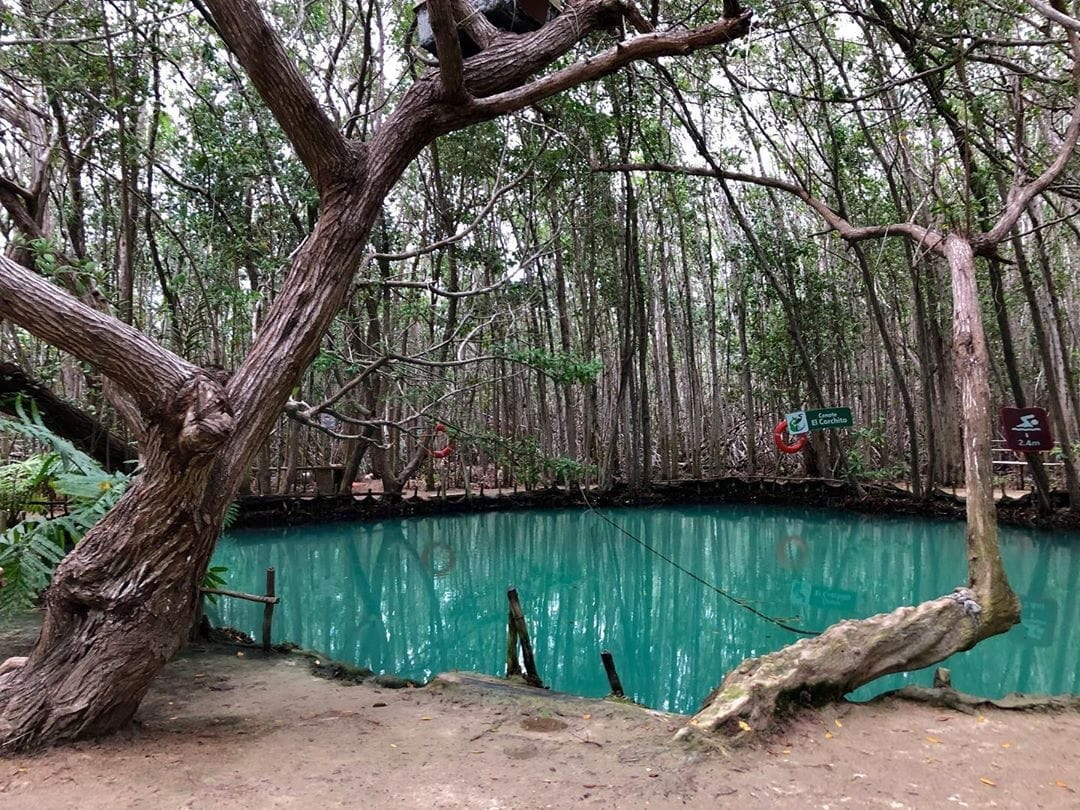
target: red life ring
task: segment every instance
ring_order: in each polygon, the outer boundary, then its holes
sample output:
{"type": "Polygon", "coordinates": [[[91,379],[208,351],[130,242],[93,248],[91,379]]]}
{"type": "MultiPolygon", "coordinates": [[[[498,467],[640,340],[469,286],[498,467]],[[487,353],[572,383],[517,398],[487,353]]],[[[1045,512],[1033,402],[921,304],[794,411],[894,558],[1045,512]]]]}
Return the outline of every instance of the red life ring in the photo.
{"type": "MultiPolygon", "coordinates": [[[[429,450],[429,452],[435,459],[442,459],[448,457],[455,448],[454,442],[451,438],[446,446],[438,450],[429,450]]],[[[435,432],[446,432],[446,427],[442,423],[438,423],[435,428],[435,432]]]]}
{"type": "Polygon", "coordinates": [[[421,555],[421,563],[433,576],[440,577],[448,575],[456,566],[456,553],[452,547],[444,543],[434,543],[425,548],[421,555]]]}
{"type": "Polygon", "coordinates": [[[793,441],[789,443],[786,438],[787,427],[787,423],[786,419],[782,419],[775,427],[773,433],[773,437],[777,448],[783,453],[792,454],[800,452],[806,445],[808,436],[805,434],[798,437],[793,441]]]}

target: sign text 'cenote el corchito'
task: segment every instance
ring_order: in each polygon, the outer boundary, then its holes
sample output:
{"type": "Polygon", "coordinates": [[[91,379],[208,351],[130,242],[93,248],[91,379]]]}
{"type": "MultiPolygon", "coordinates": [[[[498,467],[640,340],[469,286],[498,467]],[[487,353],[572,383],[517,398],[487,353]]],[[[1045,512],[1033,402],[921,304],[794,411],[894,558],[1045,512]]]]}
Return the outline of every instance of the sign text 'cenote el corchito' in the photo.
{"type": "Polygon", "coordinates": [[[788,431],[791,435],[798,435],[813,431],[852,427],[854,423],[850,407],[837,407],[835,408],[798,411],[787,415],[788,431]]]}

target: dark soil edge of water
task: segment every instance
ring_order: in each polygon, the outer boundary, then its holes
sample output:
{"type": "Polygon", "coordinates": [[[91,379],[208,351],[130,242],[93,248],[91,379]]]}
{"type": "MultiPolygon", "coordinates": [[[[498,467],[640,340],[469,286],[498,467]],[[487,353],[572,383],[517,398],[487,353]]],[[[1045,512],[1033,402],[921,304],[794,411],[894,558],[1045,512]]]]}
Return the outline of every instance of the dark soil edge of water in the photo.
{"type": "MultiPolygon", "coordinates": [[[[940,491],[919,500],[905,490],[889,485],[855,486],[845,482],[817,479],[749,479],[732,477],[722,479],[675,481],[635,490],[620,484],[604,492],[556,488],[506,494],[461,494],[428,498],[381,495],[250,496],[239,499],[240,511],[234,527],[263,527],[339,521],[358,521],[405,517],[522,509],[723,504],[808,505],[861,513],[888,514],[962,520],[965,514],[965,499],[940,491]]],[[[1001,524],[1047,529],[1080,530],[1080,512],[1068,509],[1065,493],[1054,493],[1055,512],[1046,516],[1038,515],[1033,495],[998,500],[998,517],[1001,524]]]]}

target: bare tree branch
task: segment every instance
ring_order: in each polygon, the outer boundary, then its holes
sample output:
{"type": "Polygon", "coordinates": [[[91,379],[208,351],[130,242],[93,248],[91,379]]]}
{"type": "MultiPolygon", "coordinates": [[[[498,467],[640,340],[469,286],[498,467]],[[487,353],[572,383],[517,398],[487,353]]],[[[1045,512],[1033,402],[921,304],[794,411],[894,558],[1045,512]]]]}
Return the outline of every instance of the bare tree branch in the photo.
{"type": "Polygon", "coordinates": [[[317,186],[321,191],[356,159],[347,142],[326,113],[286,52],[275,32],[269,27],[256,0],[206,0],[214,23],[243,66],[263,100],[281,126],[317,186]]]}
{"type": "Polygon", "coordinates": [[[433,33],[435,39],[439,70],[448,101],[464,101],[466,97],[463,72],[463,58],[456,24],[449,0],[427,0],[426,4],[433,33]]]}
{"type": "Polygon", "coordinates": [[[922,244],[926,248],[939,252],[943,244],[943,237],[935,231],[910,222],[865,226],[855,226],[823,202],[807,192],[802,186],[776,178],[703,167],[688,167],[656,162],[593,166],[594,170],[603,172],[646,171],[673,173],[696,176],[721,178],[726,180],[782,190],[800,199],[826,221],[845,241],[854,242],[893,236],[904,236],[922,244]]]}
{"type": "MultiPolygon", "coordinates": [[[[487,93],[486,83],[495,84],[493,75],[474,76],[474,70],[483,67],[484,53],[469,61],[466,85],[478,99],[471,106],[485,118],[509,112],[543,100],[571,87],[600,78],[634,61],[664,56],[685,55],[701,49],[728,42],[743,36],[749,28],[752,12],[747,10],[737,17],[723,20],[691,30],[647,34],[619,43],[608,50],[518,88],[503,90],[496,85],[487,93]]],[[[548,41],[565,36],[584,21],[574,19],[575,15],[591,12],[596,15],[608,8],[608,3],[586,3],[571,9],[539,31],[524,38],[538,46],[549,45],[548,41]]]]}
{"type": "Polygon", "coordinates": [[[498,290],[505,286],[506,281],[500,281],[482,288],[456,291],[449,290],[439,287],[433,280],[412,282],[408,281],[363,280],[357,282],[357,286],[368,287],[379,287],[395,289],[422,289],[428,291],[434,295],[444,298],[463,299],[487,294],[498,290]]]}
{"type": "MultiPolygon", "coordinates": [[[[977,253],[982,254],[996,249],[997,244],[1006,238],[1020,216],[1034,198],[1046,190],[1061,174],[1072,155],[1080,138],[1080,87],[1078,87],[1069,123],[1054,160],[1039,177],[1027,184],[1016,184],[1010,189],[1005,209],[990,231],[972,238],[972,244],[977,253]]],[[[1075,86],[1080,80],[1080,38],[1073,28],[1068,28],[1068,35],[1073,56],[1073,80],[1075,86]]],[[[1031,5],[1037,8],[1034,0],[1026,0],[1031,5]]]]}
{"type": "Polygon", "coordinates": [[[1080,33],[1080,21],[1058,10],[1051,5],[1040,0],[1025,0],[1027,5],[1049,19],[1061,25],[1072,32],[1080,33]]]}
{"type": "Polygon", "coordinates": [[[396,253],[377,253],[369,254],[368,259],[383,259],[391,261],[403,261],[421,256],[459,242],[479,226],[500,198],[533,174],[533,164],[531,163],[526,169],[512,180],[493,191],[488,200],[469,225],[450,236],[411,251],[396,253]]]}

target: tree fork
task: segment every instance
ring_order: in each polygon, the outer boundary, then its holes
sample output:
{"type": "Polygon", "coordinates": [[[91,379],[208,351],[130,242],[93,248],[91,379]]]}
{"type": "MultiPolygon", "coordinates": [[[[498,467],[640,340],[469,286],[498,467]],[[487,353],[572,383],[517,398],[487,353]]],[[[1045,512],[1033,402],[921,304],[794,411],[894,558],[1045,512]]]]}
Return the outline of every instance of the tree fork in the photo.
{"type": "Polygon", "coordinates": [[[147,425],[141,447],[145,470],[112,511],[60,566],[47,598],[48,610],[39,639],[25,662],[15,662],[0,678],[0,747],[26,748],[116,730],[130,719],[154,677],[184,639],[196,608],[197,588],[219,532],[224,511],[252,458],[346,297],[384,198],[420,150],[435,137],[511,112],[645,58],[683,54],[743,37],[749,31],[750,11],[696,29],[641,35],[542,77],[532,78],[589,34],[619,16],[619,4],[610,0],[575,0],[562,15],[533,34],[501,38],[463,65],[464,89],[473,99],[462,105],[448,98],[438,72],[422,75],[367,144],[347,140],[329,120],[254,0],[205,0],[210,17],[284,131],[319,190],[322,211],[315,229],[295,256],[287,278],[248,355],[231,379],[222,384],[116,319],[90,310],[4,257],[0,257],[0,314],[54,345],[96,366],[129,394],[147,425]]]}

